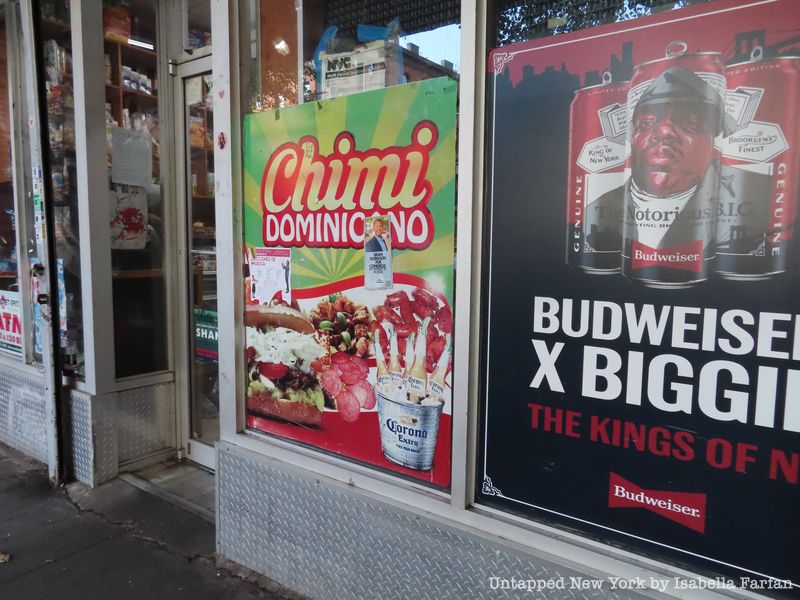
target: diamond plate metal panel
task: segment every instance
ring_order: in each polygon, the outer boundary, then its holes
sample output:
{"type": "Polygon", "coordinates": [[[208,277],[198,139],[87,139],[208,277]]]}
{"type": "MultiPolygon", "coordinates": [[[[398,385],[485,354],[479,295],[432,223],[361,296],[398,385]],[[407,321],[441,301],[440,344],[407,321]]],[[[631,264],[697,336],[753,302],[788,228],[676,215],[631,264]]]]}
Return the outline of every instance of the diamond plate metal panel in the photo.
{"type": "Polygon", "coordinates": [[[167,449],[175,448],[175,408],[173,394],[173,384],[169,383],[128,390],[117,394],[117,433],[119,462],[123,463],[167,449]]]}
{"type": "Polygon", "coordinates": [[[119,462],[116,421],[117,413],[117,395],[113,394],[103,398],[93,398],[94,459],[95,463],[95,485],[99,485],[117,477],[119,470],[119,462]]]}
{"type": "Polygon", "coordinates": [[[69,400],[70,412],[70,421],[72,429],[72,455],[74,474],[76,479],[88,485],[94,485],[94,454],[92,430],[91,397],[75,391],[65,393],[70,394],[69,400]]]}
{"type": "Polygon", "coordinates": [[[115,421],[115,395],[103,396],[93,396],[72,390],[69,397],[70,417],[72,432],[72,449],[74,474],[76,479],[90,486],[96,486],[114,478],[118,472],[118,460],[115,421]]]}
{"type": "Polygon", "coordinates": [[[44,381],[19,372],[10,367],[0,366],[0,441],[42,462],[47,462],[46,411],[45,386],[44,381]]]}
{"type": "Polygon", "coordinates": [[[490,589],[490,578],[554,579],[587,576],[575,569],[495,543],[484,538],[373,499],[352,489],[324,484],[320,479],[287,470],[229,444],[218,444],[217,497],[218,551],[224,556],[317,600],[428,600],[443,600],[527,598],[602,599],[643,598],[633,591],[563,589],[537,592],[507,589],[490,589]]]}

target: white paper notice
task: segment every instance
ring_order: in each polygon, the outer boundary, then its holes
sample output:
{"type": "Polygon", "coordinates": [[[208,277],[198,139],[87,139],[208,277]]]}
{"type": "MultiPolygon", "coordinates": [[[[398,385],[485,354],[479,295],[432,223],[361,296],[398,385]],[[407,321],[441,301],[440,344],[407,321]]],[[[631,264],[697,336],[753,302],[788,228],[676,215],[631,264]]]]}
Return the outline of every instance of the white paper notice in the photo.
{"type": "Polygon", "coordinates": [[[111,176],[114,183],[136,186],[144,186],[151,182],[152,172],[152,148],[150,134],[121,128],[112,128],[112,150],[113,158],[111,176]]]}
{"type": "Polygon", "coordinates": [[[278,299],[291,303],[291,250],[278,248],[255,248],[255,255],[250,259],[251,297],[263,305],[269,303],[274,299],[278,299]]]}
{"type": "Polygon", "coordinates": [[[200,77],[192,77],[185,80],[185,102],[187,106],[196,105],[202,103],[203,99],[202,90],[203,79],[200,77]]]}
{"type": "Polygon", "coordinates": [[[386,87],[386,46],[384,41],[378,41],[352,52],[322,55],[322,89],[325,98],[332,98],[386,87]]]}

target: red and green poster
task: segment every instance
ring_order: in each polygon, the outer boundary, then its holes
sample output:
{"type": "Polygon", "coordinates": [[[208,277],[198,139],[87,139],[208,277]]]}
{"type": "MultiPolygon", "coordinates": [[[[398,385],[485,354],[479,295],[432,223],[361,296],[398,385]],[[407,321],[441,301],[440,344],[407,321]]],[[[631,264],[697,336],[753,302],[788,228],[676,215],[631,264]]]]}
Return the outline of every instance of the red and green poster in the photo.
{"type": "Polygon", "coordinates": [[[440,487],[449,487],[451,453],[452,359],[456,173],[456,80],[440,78],[246,116],[244,131],[244,234],[248,269],[246,278],[247,428],[288,439],[440,487]]]}

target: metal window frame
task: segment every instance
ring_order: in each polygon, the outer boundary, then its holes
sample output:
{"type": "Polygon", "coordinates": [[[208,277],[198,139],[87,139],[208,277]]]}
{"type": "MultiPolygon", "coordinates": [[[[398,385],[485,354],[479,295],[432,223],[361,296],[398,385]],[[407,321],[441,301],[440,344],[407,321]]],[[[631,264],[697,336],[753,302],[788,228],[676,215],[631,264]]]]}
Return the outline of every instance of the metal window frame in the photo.
{"type": "MultiPolygon", "coordinates": [[[[456,296],[455,327],[464,332],[454,347],[454,364],[463,364],[454,383],[451,491],[444,491],[378,471],[371,467],[304,448],[287,441],[252,432],[245,432],[244,389],[241,375],[245,369],[243,358],[244,327],[242,318],[243,296],[242,258],[243,254],[241,198],[241,102],[239,82],[239,8],[236,0],[212,0],[212,17],[216,49],[213,55],[215,133],[226,136],[227,143],[224,149],[215,144],[216,192],[218,206],[229,206],[230,210],[216,211],[217,243],[220,381],[220,398],[237,400],[220,403],[220,439],[265,453],[285,453],[284,460],[296,459],[306,468],[323,472],[347,483],[359,481],[359,486],[369,490],[374,485],[388,493],[399,488],[462,508],[469,505],[472,476],[468,476],[466,433],[469,429],[468,369],[471,329],[469,325],[472,290],[471,266],[474,183],[471,177],[459,177],[457,195],[458,223],[458,256],[471,257],[460,262],[456,274],[456,296]],[[222,32],[221,23],[227,23],[227,28],[222,32]]],[[[459,123],[458,161],[463,174],[474,172],[474,108],[476,51],[472,43],[477,29],[475,0],[469,0],[464,7],[473,18],[470,24],[462,23],[462,64],[459,123]]]]}
{"type": "MultiPolygon", "coordinates": [[[[81,272],[81,292],[83,309],[85,380],[76,379],[70,383],[76,390],[93,395],[101,395],[176,381],[174,342],[177,337],[173,327],[178,289],[176,281],[175,210],[166,199],[172,197],[175,187],[173,174],[169,168],[162,168],[160,181],[163,211],[163,266],[167,364],[165,369],[121,378],[116,377],[113,290],[113,274],[108,219],[110,196],[109,178],[106,163],[104,51],[102,0],[84,0],[72,4],[70,24],[73,56],[73,86],[75,95],[76,167],[78,199],[81,272]]],[[[154,0],[154,11],[158,47],[157,66],[160,81],[158,103],[160,130],[160,161],[162,166],[169,165],[173,155],[171,91],[168,78],[171,35],[168,29],[172,16],[167,2],[154,0]]]]}
{"type": "Polygon", "coordinates": [[[218,203],[231,209],[217,211],[217,238],[220,374],[220,393],[227,401],[220,405],[220,439],[382,495],[404,499],[413,506],[423,497],[432,502],[429,508],[435,512],[445,511],[452,518],[451,508],[461,514],[472,502],[474,447],[475,411],[471,409],[475,399],[470,373],[475,371],[470,365],[477,359],[470,349],[475,335],[474,320],[476,282],[473,275],[480,256],[473,243],[475,224],[479,224],[480,208],[475,205],[480,191],[482,155],[475,142],[482,134],[482,119],[474,119],[476,109],[483,106],[478,83],[482,86],[483,50],[473,42],[480,38],[477,0],[462,0],[458,160],[460,171],[457,193],[457,254],[460,258],[456,275],[455,328],[462,332],[454,346],[454,363],[459,365],[454,383],[451,489],[449,493],[376,471],[371,467],[320,453],[277,438],[244,431],[244,388],[241,375],[244,371],[244,340],[242,278],[242,238],[240,125],[242,121],[239,82],[239,8],[237,0],[212,0],[212,20],[216,42],[213,63],[215,124],[219,124],[217,133],[227,137],[226,147],[214,146],[218,203]]]}
{"type": "Polygon", "coordinates": [[[116,379],[115,364],[113,294],[108,208],[109,203],[108,176],[106,163],[104,54],[102,0],[83,0],[71,4],[70,16],[75,114],[76,167],[81,271],[81,287],[85,376],[80,388],[89,394],[100,395],[114,391],[116,379]]]}
{"type": "MultiPolygon", "coordinates": [[[[339,459],[275,438],[244,431],[244,349],[242,250],[242,209],[241,102],[240,89],[239,0],[212,0],[212,18],[216,47],[213,58],[215,124],[227,140],[225,147],[215,146],[215,160],[218,206],[230,208],[217,211],[217,236],[220,379],[220,414],[221,440],[292,467],[299,468],[325,478],[347,484],[399,508],[409,509],[465,531],[509,544],[522,551],[543,556],[593,572],[628,578],[643,577],[699,577],[693,572],[560,529],[474,504],[478,407],[479,353],[472,350],[479,336],[483,206],[483,161],[485,144],[486,46],[487,5],[485,0],[461,0],[461,72],[459,97],[457,259],[454,326],[460,333],[454,346],[455,373],[453,400],[452,474],[449,494],[388,475],[345,459],[339,459]]],[[[745,591],[733,593],[708,591],[707,598],[757,598],[755,594],[745,591]]]]}

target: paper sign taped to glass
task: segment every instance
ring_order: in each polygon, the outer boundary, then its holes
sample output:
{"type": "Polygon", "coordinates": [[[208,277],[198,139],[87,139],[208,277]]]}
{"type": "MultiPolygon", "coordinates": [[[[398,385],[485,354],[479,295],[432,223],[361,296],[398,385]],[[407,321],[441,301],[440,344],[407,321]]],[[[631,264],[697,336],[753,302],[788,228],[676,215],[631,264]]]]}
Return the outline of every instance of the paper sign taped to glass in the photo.
{"type": "Polygon", "coordinates": [[[391,246],[391,216],[387,215],[383,217],[366,217],[365,222],[365,232],[370,232],[365,236],[364,253],[365,288],[373,290],[389,289],[393,287],[392,251],[391,246]]]}
{"type": "Polygon", "coordinates": [[[120,186],[110,192],[111,203],[110,208],[111,249],[144,249],[147,243],[148,227],[148,212],[147,197],[143,187],[120,186]]]}
{"type": "Polygon", "coordinates": [[[195,338],[195,361],[216,364],[218,363],[218,314],[216,311],[195,307],[194,312],[195,338]]]}
{"type": "Polygon", "coordinates": [[[153,169],[152,156],[152,139],[148,133],[115,127],[111,128],[112,162],[111,178],[114,183],[135,186],[145,186],[151,182],[153,169]]]}
{"type": "Polygon", "coordinates": [[[291,250],[280,248],[253,248],[249,256],[249,267],[250,273],[249,292],[252,300],[261,304],[268,304],[276,299],[291,303],[291,250]]]}
{"type": "Polygon", "coordinates": [[[331,98],[384,88],[387,84],[386,43],[383,39],[368,43],[363,47],[350,52],[332,53],[321,53],[322,75],[321,87],[324,97],[331,98]]]}

